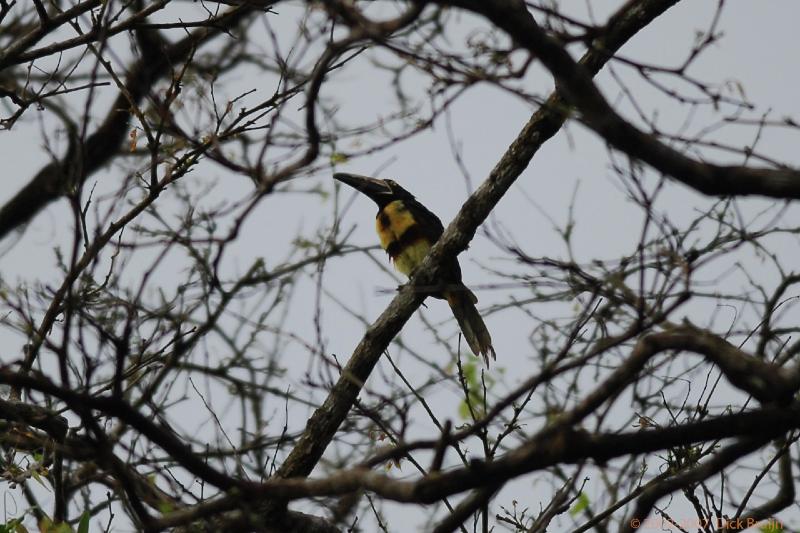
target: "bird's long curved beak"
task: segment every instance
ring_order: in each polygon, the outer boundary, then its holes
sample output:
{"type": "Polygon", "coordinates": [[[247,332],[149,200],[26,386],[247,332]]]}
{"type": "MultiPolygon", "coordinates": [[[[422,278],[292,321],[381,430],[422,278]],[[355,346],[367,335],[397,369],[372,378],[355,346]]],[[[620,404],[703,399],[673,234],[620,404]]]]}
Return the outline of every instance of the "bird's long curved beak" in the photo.
{"type": "Polygon", "coordinates": [[[353,174],[345,173],[334,173],[333,178],[355,189],[376,201],[382,196],[392,195],[392,190],[384,180],[353,174]]]}

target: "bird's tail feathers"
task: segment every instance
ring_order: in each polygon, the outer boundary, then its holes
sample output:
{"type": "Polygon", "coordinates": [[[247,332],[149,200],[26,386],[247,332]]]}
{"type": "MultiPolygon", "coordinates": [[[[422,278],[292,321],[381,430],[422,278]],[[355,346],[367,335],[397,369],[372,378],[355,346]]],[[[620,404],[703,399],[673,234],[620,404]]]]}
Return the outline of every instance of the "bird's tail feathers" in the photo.
{"type": "Polygon", "coordinates": [[[482,356],[489,367],[489,357],[496,359],[495,351],[492,345],[492,340],[489,332],[475,305],[477,298],[468,288],[464,287],[453,291],[446,292],[445,296],[457,321],[467,343],[474,354],[482,356]]]}

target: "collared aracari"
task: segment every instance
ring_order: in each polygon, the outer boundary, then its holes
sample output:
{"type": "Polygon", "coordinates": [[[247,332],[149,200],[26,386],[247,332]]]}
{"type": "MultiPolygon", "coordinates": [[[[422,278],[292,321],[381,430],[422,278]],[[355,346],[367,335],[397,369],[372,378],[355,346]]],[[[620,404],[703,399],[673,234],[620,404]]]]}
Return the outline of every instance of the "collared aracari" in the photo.
{"type": "MultiPolygon", "coordinates": [[[[333,177],[371,198],[379,206],[375,224],[382,248],[387,252],[398,271],[409,277],[421,263],[434,243],[439,239],[445,229],[438,217],[416,200],[414,196],[392,180],[373,178],[344,173],[336,173],[333,177]]],[[[490,356],[496,358],[490,334],[476,307],[477,297],[462,282],[459,261],[454,257],[444,265],[442,278],[430,295],[447,301],[471,350],[477,355],[482,355],[488,367],[490,356]]]]}

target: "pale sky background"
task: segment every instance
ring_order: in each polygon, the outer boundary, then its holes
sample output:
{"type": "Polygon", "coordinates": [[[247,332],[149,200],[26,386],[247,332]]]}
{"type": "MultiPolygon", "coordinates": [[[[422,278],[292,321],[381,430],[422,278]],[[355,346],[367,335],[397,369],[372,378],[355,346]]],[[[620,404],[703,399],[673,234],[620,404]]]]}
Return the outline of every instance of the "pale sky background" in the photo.
{"type": "MultiPolygon", "coordinates": [[[[574,121],[541,149],[515,186],[494,211],[492,220],[510,232],[530,256],[566,258],[565,248],[544,213],[561,225],[565,224],[573,195],[576,223],[573,247],[577,261],[612,258],[636,249],[642,213],[626,200],[611,167],[605,143],[574,121]]],[[[800,79],[796,49],[800,4],[796,0],[729,0],[719,25],[724,37],[705,51],[688,72],[711,84],[740,84],[755,108],[748,116],[758,118],[767,111],[774,120],[787,116],[800,120],[797,92],[800,79]]],[[[433,129],[379,153],[338,165],[336,170],[391,177],[412,192],[448,224],[469,192],[452,154],[443,117],[433,129]]],[[[333,202],[312,194],[276,194],[263,202],[245,226],[241,237],[226,255],[225,267],[230,276],[247,268],[256,257],[263,257],[268,269],[284,261],[289,244],[299,232],[310,237],[334,223],[333,202]]],[[[483,180],[533,111],[531,106],[514,95],[486,86],[478,86],[450,108],[450,119],[474,187],[483,180]]],[[[41,212],[25,229],[22,238],[13,235],[1,243],[0,272],[5,283],[60,283],[53,248],[69,245],[72,219],[65,201],[59,201],[41,212]]],[[[658,65],[678,65],[686,56],[698,31],[706,30],[718,2],[685,0],[637,35],[621,51],[622,56],[658,65]]],[[[325,288],[371,321],[388,305],[398,281],[359,254],[328,260],[324,274],[325,288]]],[[[337,119],[352,124],[383,114],[395,102],[384,76],[375,76],[365,57],[332,76],[322,93],[341,101],[337,119]]],[[[12,132],[0,131],[0,159],[5,165],[3,203],[34,175],[46,159],[42,138],[55,126],[49,117],[32,111],[12,132]]],[[[527,339],[534,324],[517,310],[505,310],[486,316],[499,358],[492,372],[506,373],[509,387],[536,372],[537,356],[527,339]]],[[[344,360],[362,337],[363,325],[342,311],[333,298],[322,298],[322,331],[327,350],[344,360]]],[[[501,280],[486,270],[513,267],[480,231],[468,250],[460,258],[466,284],[481,287],[501,280]]],[[[636,79],[628,68],[614,66],[647,111],[658,109],[658,124],[671,132],[686,120],[687,108],[673,104],[636,79]]],[[[375,204],[343,188],[338,199],[344,204],[352,200],[341,221],[343,229],[356,225],[351,244],[377,245],[373,227],[375,204]]],[[[315,270],[309,269],[288,314],[289,330],[314,342],[315,270]]],[[[244,178],[227,174],[223,168],[208,163],[188,176],[187,183],[219,180],[206,202],[247,197],[252,187],[244,178]]],[[[693,209],[713,202],[673,182],[661,196],[657,208],[668,213],[678,227],[695,215],[693,209]]],[[[758,147],[763,153],[797,166],[798,131],[785,129],[766,130],[758,147]]],[[[437,349],[418,314],[404,328],[402,338],[441,367],[449,363],[448,356],[437,349]]],[[[300,384],[309,365],[308,352],[298,343],[288,342],[281,361],[290,369],[284,384],[300,384]]],[[[390,531],[410,531],[428,518],[417,508],[389,505],[390,531]]],[[[568,13],[585,20],[589,3],[597,20],[603,20],[620,2],[571,0],[559,3],[568,13]]],[[[273,92],[270,79],[226,79],[220,86],[229,96],[257,87],[253,102],[273,92]]],[[[530,492],[535,475],[509,485],[495,502],[506,506],[514,497],[536,510],[540,502],[530,492]]],[[[454,338],[457,328],[445,304],[429,301],[425,314],[442,335],[454,338]]],[[[332,170],[290,182],[288,190],[322,189],[333,192],[332,170]]],[[[607,97],[629,118],[635,115],[606,70],[597,78],[607,97]]],[[[181,279],[183,264],[178,256],[157,271],[156,285],[172,287],[181,279]]],[[[718,130],[715,139],[743,145],[753,142],[754,129],[731,126],[718,130]]],[[[457,419],[458,391],[443,390],[427,395],[430,402],[457,419]]],[[[1,356],[4,363],[18,358],[24,340],[0,328],[1,356]]],[[[389,352],[410,378],[424,382],[427,370],[395,347],[389,352]]],[[[292,33],[299,8],[287,6],[269,20],[277,31],[292,33]]],[[[505,302],[514,290],[476,290],[483,309],[505,302]]],[[[546,95],[552,85],[548,74],[534,67],[524,82],[546,95]]],[[[205,413],[188,411],[180,419],[184,432],[193,433],[206,424],[205,413]]],[[[754,215],[774,201],[750,198],[740,202],[743,212],[754,215]]],[[[88,182],[114,190],[113,171],[99,171],[88,182]]],[[[796,240],[775,247],[789,260],[800,259],[796,240]]],[[[716,310],[698,303],[687,310],[698,323],[716,310]]],[[[699,109],[691,125],[701,128],[710,122],[708,111],[699,109]]],[[[308,415],[299,408],[290,417],[295,430],[303,426],[308,415]]],[[[726,288],[744,287],[744,281],[731,274],[723,281],[726,288]]],[[[800,226],[799,207],[792,206],[784,219],[800,226]]],[[[424,436],[431,426],[422,416],[414,433],[424,436]]],[[[799,509],[792,507],[779,516],[797,521],[799,509]]],[[[742,158],[711,155],[714,160],[740,163],[742,158]]],[[[745,250],[742,259],[757,268],[758,260],[745,250]]],[[[223,391],[213,391],[221,409],[225,404],[223,391]]],[[[376,251],[374,257],[388,268],[384,252],[376,251]]],[[[384,360],[375,375],[392,372],[384,360]]],[[[237,427],[235,409],[225,423],[237,427]]],[[[474,19],[463,17],[465,35],[474,19]]],[[[657,176],[648,170],[648,184],[655,185],[657,176]]],[[[125,54],[127,44],[119,43],[119,54],[125,54]]],[[[768,265],[762,275],[775,277],[768,265]]],[[[282,405],[275,405],[274,414],[282,413],[282,405]]],[[[534,492],[546,499],[548,490],[534,492]]],[[[369,382],[379,388],[381,378],[369,382]]]]}

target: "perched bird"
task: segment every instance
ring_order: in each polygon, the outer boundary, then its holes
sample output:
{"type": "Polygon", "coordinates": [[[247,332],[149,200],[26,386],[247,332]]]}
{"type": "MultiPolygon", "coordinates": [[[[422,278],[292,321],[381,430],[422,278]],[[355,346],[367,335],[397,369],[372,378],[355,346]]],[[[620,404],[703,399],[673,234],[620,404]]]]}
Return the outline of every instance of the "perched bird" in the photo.
{"type": "MultiPolygon", "coordinates": [[[[394,181],[367,177],[344,173],[336,173],[333,177],[371,198],[379,206],[375,224],[382,248],[387,252],[398,271],[409,277],[422,262],[432,246],[442,235],[444,228],[439,218],[424,206],[411,194],[394,181]]],[[[483,356],[488,367],[490,356],[496,358],[490,334],[476,307],[477,297],[462,282],[459,261],[454,257],[445,264],[441,278],[430,295],[448,302],[468,345],[475,354],[483,356]]]]}

